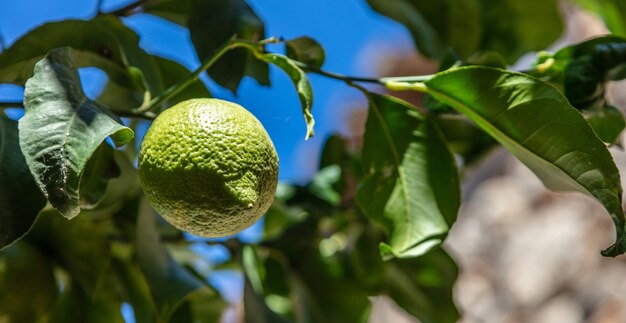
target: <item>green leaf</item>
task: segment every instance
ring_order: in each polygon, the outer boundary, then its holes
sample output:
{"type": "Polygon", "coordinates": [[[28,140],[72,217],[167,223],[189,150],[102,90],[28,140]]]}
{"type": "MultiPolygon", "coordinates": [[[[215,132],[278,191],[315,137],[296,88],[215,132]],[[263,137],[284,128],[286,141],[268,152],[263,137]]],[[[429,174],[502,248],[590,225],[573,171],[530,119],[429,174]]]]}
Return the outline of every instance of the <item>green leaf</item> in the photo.
{"type": "Polygon", "coordinates": [[[615,36],[606,36],[592,39],[579,44],[563,48],[553,55],[551,66],[543,73],[550,75],[552,80],[563,83],[565,95],[573,106],[579,109],[603,108],[606,104],[605,89],[605,82],[626,79],[626,40],[615,36]]]}
{"type": "Polygon", "coordinates": [[[367,0],[371,7],[380,13],[405,25],[413,37],[418,50],[427,57],[438,58],[443,55],[447,48],[451,48],[465,58],[478,50],[492,50],[500,53],[508,62],[512,63],[525,53],[546,48],[560,36],[563,26],[556,0],[532,0],[528,1],[504,0],[495,2],[490,0],[442,0],[438,1],[420,0],[399,0],[395,1],[377,0],[367,0]]]}
{"type": "Polygon", "coordinates": [[[451,149],[454,153],[459,155],[463,158],[464,166],[466,167],[480,160],[497,145],[496,141],[465,116],[458,114],[444,114],[435,116],[434,120],[441,131],[451,149]]]}
{"type": "Polygon", "coordinates": [[[267,305],[261,295],[257,294],[248,279],[246,279],[244,285],[244,292],[243,299],[245,315],[244,323],[285,323],[290,321],[271,310],[267,305]]]}
{"type": "Polygon", "coordinates": [[[67,271],[85,293],[89,295],[94,294],[101,279],[110,262],[111,255],[108,234],[112,228],[108,222],[98,222],[89,217],[78,217],[70,222],[59,216],[57,212],[53,210],[41,212],[30,232],[25,239],[43,249],[54,259],[56,264],[67,271]]]}
{"type": "MultiPolygon", "coordinates": [[[[263,23],[250,7],[245,0],[193,0],[188,23],[192,42],[201,61],[212,55],[219,47],[235,35],[240,39],[257,40],[264,38],[264,28],[263,23]]],[[[242,78],[246,74],[246,67],[250,54],[244,49],[235,49],[227,53],[208,70],[208,74],[219,84],[235,92],[242,78]]]]}
{"type": "Polygon", "coordinates": [[[144,197],[141,202],[137,223],[136,243],[137,247],[137,260],[149,286],[153,301],[157,309],[157,317],[159,322],[167,322],[176,311],[180,305],[184,303],[193,292],[206,287],[203,283],[172,259],[160,241],[160,237],[156,229],[155,219],[157,215],[148,202],[144,197]]]}
{"type": "Polygon", "coordinates": [[[172,316],[170,322],[182,322],[209,323],[220,322],[220,320],[224,311],[227,307],[227,303],[220,298],[219,294],[212,289],[205,287],[191,293],[186,300],[177,310],[172,316]]]}
{"type": "Polygon", "coordinates": [[[624,236],[625,219],[621,204],[622,190],[618,170],[608,150],[579,112],[570,105],[565,97],[552,86],[524,74],[483,67],[463,67],[439,74],[425,83],[427,92],[436,98],[471,118],[474,122],[510,151],[536,174],[549,189],[560,191],[578,191],[594,197],[604,205],[615,223],[617,231],[617,242],[602,253],[606,256],[616,256],[626,251],[626,240],[624,236]]]}
{"type": "Polygon", "coordinates": [[[20,147],[25,156],[26,161],[39,187],[50,202],[62,215],[70,219],[76,216],[80,211],[80,194],[79,189],[83,172],[90,157],[109,135],[117,145],[124,144],[133,137],[133,131],[122,125],[115,116],[110,113],[107,108],[87,99],[81,88],[76,67],[71,59],[68,49],[57,49],[52,51],[35,66],[34,76],[27,82],[24,95],[25,115],[19,122],[20,147]]]}
{"type": "Polygon", "coordinates": [[[34,180],[19,147],[18,131],[17,122],[0,115],[0,249],[9,245],[24,235],[31,227],[40,211],[45,205],[45,200],[34,180]]]}
{"type": "Polygon", "coordinates": [[[96,101],[103,105],[110,107],[115,107],[121,110],[128,110],[139,107],[142,105],[145,98],[145,93],[141,93],[128,87],[122,86],[113,81],[108,81],[106,85],[96,101]]]}
{"type": "Polygon", "coordinates": [[[453,300],[453,287],[457,277],[458,271],[453,259],[440,248],[438,248],[421,257],[413,259],[398,259],[385,263],[383,289],[399,306],[424,323],[436,323],[457,322],[459,315],[453,300]]]}
{"type": "Polygon", "coordinates": [[[148,1],[143,4],[143,12],[155,15],[163,18],[183,26],[186,26],[190,15],[192,4],[192,0],[163,0],[161,1],[148,1]]]}
{"type": "Polygon", "coordinates": [[[115,294],[110,282],[106,282],[105,286],[101,287],[97,293],[93,295],[88,294],[78,285],[73,281],[69,280],[64,287],[58,303],[52,316],[49,321],[51,323],[80,323],[84,322],[97,323],[125,323],[124,319],[121,314],[120,308],[122,303],[119,297],[115,294]]]}
{"type": "Polygon", "coordinates": [[[368,94],[370,109],[365,131],[362,158],[367,175],[357,193],[357,202],[367,215],[384,226],[389,235],[389,245],[380,249],[384,253],[389,253],[402,258],[420,256],[443,241],[451,224],[455,221],[460,203],[460,191],[458,174],[453,157],[439,131],[433,123],[408,103],[392,97],[374,94],[368,94]]]}
{"type": "Polygon", "coordinates": [[[58,292],[55,279],[53,275],[53,267],[51,262],[42,251],[23,241],[19,241],[0,252],[0,290],[4,291],[0,295],[0,316],[4,322],[41,322],[50,314],[56,302],[58,292]]]}
{"type": "MultiPolygon", "coordinates": [[[[268,307],[264,298],[266,294],[264,290],[265,268],[261,262],[254,247],[247,245],[242,248],[241,259],[241,264],[245,274],[244,293],[243,297],[244,299],[245,323],[263,323],[288,322],[288,320],[278,314],[268,307]]],[[[286,277],[282,277],[284,280],[286,277]]]]}
{"type": "Polygon", "coordinates": [[[292,197],[295,192],[295,187],[283,183],[279,183],[277,188],[276,197],[270,208],[264,217],[264,227],[263,240],[270,240],[278,237],[290,226],[301,221],[308,215],[302,208],[296,205],[288,205],[287,200],[292,197]]]}
{"type": "Polygon", "coordinates": [[[381,282],[385,265],[379,251],[378,245],[381,240],[380,233],[371,225],[367,225],[362,231],[356,240],[355,246],[350,255],[351,264],[356,278],[364,288],[377,288],[381,282]]]}
{"type": "Polygon", "coordinates": [[[285,43],[286,49],[286,55],[290,58],[316,68],[321,68],[325,60],[325,52],[321,45],[313,39],[308,37],[300,37],[288,41],[285,43]]]}
{"type": "MultiPolygon", "coordinates": [[[[146,90],[152,93],[162,93],[163,87],[157,66],[152,57],[139,47],[139,37],[134,31],[123,24],[121,20],[117,17],[109,15],[97,16],[93,21],[107,30],[112,33],[117,41],[119,50],[122,54],[124,66],[130,66],[132,71],[128,72],[140,80],[137,80],[147,87],[146,90]]],[[[93,37],[92,34],[87,36],[93,37]]]]}
{"type": "Polygon", "coordinates": [[[304,117],[307,127],[307,131],[305,137],[306,141],[314,135],[313,126],[314,128],[315,121],[311,112],[313,104],[313,95],[310,83],[304,71],[300,68],[291,60],[287,57],[279,54],[268,53],[264,54],[254,50],[253,52],[257,58],[266,62],[273,64],[281,69],[290,77],[296,88],[301,104],[304,117]]]}
{"type": "Polygon", "coordinates": [[[94,152],[85,166],[80,183],[79,191],[81,192],[80,197],[80,204],[83,209],[94,209],[104,197],[107,189],[109,180],[120,176],[120,169],[117,165],[114,158],[114,149],[110,146],[106,144],[101,144],[94,152]]]}
{"type": "Polygon", "coordinates": [[[291,255],[290,259],[293,266],[289,279],[294,295],[294,303],[306,305],[303,309],[294,309],[301,312],[295,315],[301,321],[307,319],[311,322],[366,322],[369,311],[371,305],[368,298],[371,294],[361,286],[349,270],[348,266],[343,263],[336,263],[337,267],[329,266],[329,262],[342,260],[336,255],[326,257],[321,255],[315,250],[302,250],[296,255],[291,255]]]}
{"type": "Polygon", "coordinates": [[[529,0],[525,1],[509,0],[492,1],[488,0],[480,0],[483,31],[480,49],[491,50],[498,52],[510,63],[514,63],[523,55],[531,51],[543,50],[556,41],[563,31],[563,23],[559,8],[559,0],[529,0]]]}
{"type": "Polygon", "coordinates": [[[139,40],[137,35],[116,17],[103,15],[89,21],[71,20],[49,23],[35,29],[17,41],[9,48],[0,55],[0,82],[7,83],[23,84],[32,74],[35,63],[40,60],[52,49],[62,47],[71,47],[74,60],[79,67],[92,66],[99,67],[108,74],[109,78],[123,88],[127,88],[142,92],[142,83],[147,81],[149,91],[157,93],[161,92],[160,79],[150,56],[141,49],[138,44],[139,40]],[[134,67],[140,74],[134,73],[127,67],[134,67]],[[138,83],[137,78],[141,79],[138,83]]]}
{"type": "Polygon", "coordinates": [[[608,144],[615,144],[626,125],[623,114],[617,108],[610,106],[608,106],[599,110],[589,111],[585,116],[587,120],[598,136],[602,141],[608,144]]]}
{"type": "Polygon", "coordinates": [[[341,195],[333,188],[341,179],[342,173],[339,165],[331,165],[319,170],[309,185],[309,190],[312,194],[334,206],[338,206],[341,200],[341,195]]]}
{"type": "Polygon", "coordinates": [[[346,151],[348,146],[345,139],[338,135],[331,135],[326,141],[323,148],[319,166],[321,170],[321,168],[332,165],[343,165],[346,158],[347,153],[346,151]]]}
{"type": "Polygon", "coordinates": [[[140,323],[154,323],[155,321],[156,310],[150,294],[150,290],[147,282],[137,263],[136,262],[124,261],[114,258],[113,259],[113,263],[117,271],[118,276],[124,287],[128,295],[128,301],[132,306],[134,314],[135,322],[140,323]]]}
{"type": "Polygon", "coordinates": [[[378,12],[405,25],[411,34],[420,53],[428,57],[437,58],[443,54],[447,47],[451,47],[463,56],[467,56],[477,50],[480,42],[482,27],[480,23],[480,7],[477,0],[464,0],[460,1],[450,0],[437,1],[421,0],[399,0],[395,1],[381,0],[368,0],[369,5],[378,12]]]}
{"type": "MultiPolygon", "coordinates": [[[[159,69],[162,78],[164,82],[164,87],[168,88],[180,80],[189,76],[192,72],[183,66],[173,61],[167,59],[154,56],[155,61],[159,69]]],[[[189,86],[172,98],[168,100],[169,106],[193,98],[208,98],[212,96],[202,81],[198,80],[189,86]]]]}

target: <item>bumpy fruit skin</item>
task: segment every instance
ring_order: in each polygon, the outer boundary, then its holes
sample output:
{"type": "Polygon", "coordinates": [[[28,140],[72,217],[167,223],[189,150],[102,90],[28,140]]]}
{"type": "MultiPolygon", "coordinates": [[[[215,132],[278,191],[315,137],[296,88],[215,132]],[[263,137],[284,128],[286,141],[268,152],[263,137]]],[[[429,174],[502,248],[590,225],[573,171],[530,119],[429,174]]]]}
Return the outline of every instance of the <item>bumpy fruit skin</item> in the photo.
{"type": "Polygon", "coordinates": [[[138,162],[141,186],[153,206],[166,220],[179,229],[203,237],[220,237],[235,234],[254,224],[269,208],[273,200],[278,180],[278,157],[272,141],[262,125],[249,111],[234,103],[216,99],[192,99],[178,104],[160,114],[148,130],[141,146],[138,162]]]}

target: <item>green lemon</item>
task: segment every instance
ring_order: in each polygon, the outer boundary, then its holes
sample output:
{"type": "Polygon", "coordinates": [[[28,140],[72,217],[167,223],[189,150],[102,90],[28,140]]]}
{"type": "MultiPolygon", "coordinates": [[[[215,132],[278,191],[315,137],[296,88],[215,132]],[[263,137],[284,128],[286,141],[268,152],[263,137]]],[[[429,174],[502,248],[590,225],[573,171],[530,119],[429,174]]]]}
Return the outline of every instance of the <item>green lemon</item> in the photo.
{"type": "Polygon", "coordinates": [[[192,99],[178,104],[160,114],[148,130],[141,146],[138,163],[141,186],[153,206],[166,220],[179,229],[204,237],[220,237],[235,234],[252,225],[268,210],[273,200],[278,180],[278,157],[270,137],[260,122],[244,108],[234,103],[216,99],[192,99]]]}

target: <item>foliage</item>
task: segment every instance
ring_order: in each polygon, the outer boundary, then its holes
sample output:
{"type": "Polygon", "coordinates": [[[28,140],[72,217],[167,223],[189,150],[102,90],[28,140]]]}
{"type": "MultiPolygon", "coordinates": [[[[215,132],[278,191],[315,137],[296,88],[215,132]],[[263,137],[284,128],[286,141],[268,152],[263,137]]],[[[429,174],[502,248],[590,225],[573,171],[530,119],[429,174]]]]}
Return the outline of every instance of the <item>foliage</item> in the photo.
{"type": "Polygon", "coordinates": [[[244,276],[243,298],[245,322],[366,322],[373,296],[385,296],[422,322],[455,322],[460,315],[454,304],[452,290],[458,271],[453,259],[441,246],[459,211],[463,168],[479,161],[491,149],[500,144],[530,168],[550,190],[582,192],[596,199],[607,211],[616,225],[616,243],[601,253],[612,258],[626,252],[626,230],[619,173],[606,145],[617,143],[626,123],[619,109],[605,97],[606,82],[626,79],[626,35],[620,1],[574,0],[601,17],[616,34],[592,39],[549,53],[541,51],[531,69],[516,73],[506,68],[523,54],[543,49],[556,40],[563,28],[556,1],[486,1],[363,0],[375,11],[404,25],[414,38],[417,51],[440,62],[442,71],[434,75],[364,79],[323,71],[326,56],[322,45],[307,36],[285,41],[285,54],[268,52],[265,45],[284,41],[265,37],[264,21],[245,0],[146,0],[91,19],[50,22],[32,30],[0,54],[0,82],[25,86],[24,103],[8,102],[1,107],[22,106],[26,113],[17,123],[0,111],[0,249],[0,322],[121,322],[120,306],[131,305],[136,322],[215,322],[229,305],[210,282],[216,273],[234,269],[244,276]],[[306,185],[280,184],[274,202],[264,218],[263,238],[254,243],[243,243],[237,239],[198,241],[168,225],[152,208],[141,191],[136,168],[136,133],[164,109],[189,98],[211,96],[205,85],[198,80],[202,72],[235,93],[242,78],[249,76],[269,86],[269,64],[277,67],[290,77],[300,98],[307,140],[313,133],[313,91],[307,72],[337,79],[360,90],[370,103],[362,149],[352,149],[340,135],[327,138],[316,176],[306,185]],[[192,72],[175,62],[146,53],[139,45],[139,36],[125,26],[121,17],[141,12],[161,17],[188,29],[202,67],[192,72]],[[78,75],[79,67],[98,67],[110,77],[101,95],[93,101],[85,96],[78,75]],[[423,105],[418,107],[387,94],[375,93],[361,85],[367,82],[382,85],[391,91],[412,90],[426,93],[423,105]],[[194,251],[197,246],[226,249],[229,257],[220,263],[209,263],[194,251]]]}

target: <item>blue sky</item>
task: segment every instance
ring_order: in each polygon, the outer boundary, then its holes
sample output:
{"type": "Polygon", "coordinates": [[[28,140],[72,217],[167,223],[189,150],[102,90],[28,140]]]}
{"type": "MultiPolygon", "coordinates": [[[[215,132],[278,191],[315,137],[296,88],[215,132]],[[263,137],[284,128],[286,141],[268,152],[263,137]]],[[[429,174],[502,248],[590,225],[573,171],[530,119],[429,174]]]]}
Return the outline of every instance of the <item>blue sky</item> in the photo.
{"type": "MultiPolygon", "coordinates": [[[[381,48],[411,43],[408,32],[400,25],[373,12],[363,0],[249,0],[250,4],[265,22],[267,36],[278,36],[288,39],[306,35],[314,38],[325,48],[327,60],[324,68],[331,71],[358,76],[374,76],[376,61],[369,62],[381,48]]],[[[314,104],[313,113],[316,119],[316,137],[304,142],[305,127],[297,95],[290,80],[279,70],[271,68],[271,80],[273,85],[269,88],[259,86],[254,80],[245,79],[242,83],[237,97],[209,80],[204,79],[214,96],[240,103],[254,114],[263,123],[275,144],[280,160],[280,177],[282,181],[304,183],[312,176],[316,169],[321,148],[328,135],[340,131],[346,120],[345,110],[356,103],[365,106],[365,101],[360,95],[342,83],[315,75],[310,76],[314,93],[314,104]]],[[[96,11],[96,1],[74,0],[23,0],[0,2],[0,34],[5,44],[9,45],[33,28],[47,22],[71,18],[78,19],[89,19],[96,11]]],[[[140,45],[150,53],[175,60],[192,69],[200,64],[196,57],[186,29],[156,17],[139,14],[124,19],[125,23],[140,35],[140,45]]],[[[241,296],[242,282],[239,274],[232,272],[224,272],[209,279],[229,300],[236,300],[241,296]]],[[[84,87],[89,96],[96,96],[106,79],[105,74],[96,69],[85,69],[80,71],[84,87]]],[[[194,250],[210,261],[223,261],[227,254],[218,247],[208,247],[204,244],[199,244],[194,250]]],[[[0,85],[0,101],[21,100],[22,89],[16,86],[0,85]]],[[[261,228],[261,223],[240,234],[241,240],[253,240],[259,235],[261,228]]],[[[103,0],[104,11],[115,9],[131,1],[103,0]]],[[[123,311],[128,320],[132,321],[127,308],[123,311]]]]}

